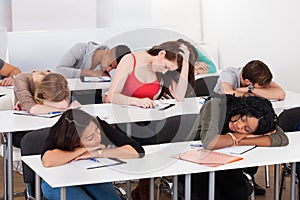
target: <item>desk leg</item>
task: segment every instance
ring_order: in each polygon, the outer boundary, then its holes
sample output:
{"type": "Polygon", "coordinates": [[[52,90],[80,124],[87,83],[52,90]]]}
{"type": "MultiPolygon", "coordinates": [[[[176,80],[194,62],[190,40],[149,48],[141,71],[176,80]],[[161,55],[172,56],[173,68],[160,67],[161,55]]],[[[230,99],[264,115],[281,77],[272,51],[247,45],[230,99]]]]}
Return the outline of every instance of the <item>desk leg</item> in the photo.
{"type": "Polygon", "coordinates": [[[291,175],[290,190],[290,198],[291,200],[295,200],[296,198],[296,191],[295,193],[296,189],[295,191],[296,184],[295,186],[296,178],[296,163],[291,163],[292,166],[291,171],[291,175]]]}
{"type": "Polygon", "coordinates": [[[7,145],[6,136],[2,135],[4,141],[3,146],[3,200],[7,200],[8,196],[7,198],[7,145]]]}
{"type": "Polygon", "coordinates": [[[132,199],[131,198],[131,182],[132,181],[128,180],[126,182],[126,192],[128,200],[132,199]]]}
{"type": "Polygon", "coordinates": [[[129,123],[127,123],[126,130],[127,136],[131,138],[132,134],[132,125],[129,121],[129,123]]]}
{"type": "Polygon", "coordinates": [[[8,132],[7,135],[7,159],[8,157],[7,164],[7,168],[8,190],[8,198],[9,200],[13,200],[13,165],[12,148],[12,134],[8,132]]]}
{"type": "Polygon", "coordinates": [[[173,198],[171,199],[175,200],[178,200],[178,176],[176,175],[174,176],[173,177],[173,198]]]}
{"type": "Polygon", "coordinates": [[[60,200],[66,200],[66,187],[61,187],[60,192],[60,200]]]}
{"type": "Polygon", "coordinates": [[[215,190],[215,172],[213,171],[214,172],[209,172],[209,200],[214,200],[215,190]]]}
{"type": "Polygon", "coordinates": [[[186,200],[190,200],[191,198],[191,174],[186,174],[185,177],[185,197],[184,199],[186,200]]]}
{"type": "Polygon", "coordinates": [[[154,200],[154,178],[150,178],[150,200],[154,200]]]}
{"type": "MultiPolygon", "coordinates": [[[[131,198],[131,181],[129,180],[127,181],[126,182],[126,188],[127,198],[130,200],[131,198]]],[[[126,128],[126,130],[127,136],[131,138],[132,125],[131,123],[127,123],[126,128]]]]}
{"type": "Polygon", "coordinates": [[[279,200],[279,180],[280,168],[279,170],[280,165],[279,164],[275,164],[274,167],[274,200],[279,200]]]}
{"type": "Polygon", "coordinates": [[[41,200],[41,190],[40,185],[41,187],[40,179],[39,175],[35,173],[35,194],[36,200],[41,200]]]}

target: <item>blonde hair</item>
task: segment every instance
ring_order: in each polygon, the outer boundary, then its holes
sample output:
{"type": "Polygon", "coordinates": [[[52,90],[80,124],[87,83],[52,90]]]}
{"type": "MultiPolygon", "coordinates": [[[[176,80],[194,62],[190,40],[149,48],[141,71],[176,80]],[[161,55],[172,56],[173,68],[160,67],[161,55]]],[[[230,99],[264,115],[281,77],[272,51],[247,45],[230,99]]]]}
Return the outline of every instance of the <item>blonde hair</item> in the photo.
{"type": "Polygon", "coordinates": [[[68,83],[64,76],[61,75],[56,73],[50,73],[45,75],[45,76],[37,86],[35,92],[34,98],[37,103],[42,104],[43,104],[44,99],[45,100],[53,102],[59,102],[65,100],[69,101],[70,95],[70,91],[68,87],[68,83]]]}

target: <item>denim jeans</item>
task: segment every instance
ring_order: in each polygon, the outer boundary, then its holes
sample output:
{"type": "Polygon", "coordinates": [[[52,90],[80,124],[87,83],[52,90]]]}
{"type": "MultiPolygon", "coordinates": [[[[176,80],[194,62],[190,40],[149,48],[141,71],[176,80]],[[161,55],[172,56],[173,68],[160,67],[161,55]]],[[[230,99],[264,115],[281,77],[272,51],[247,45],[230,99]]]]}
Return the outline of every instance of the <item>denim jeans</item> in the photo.
{"type": "MultiPolygon", "coordinates": [[[[100,183],[98,184],[90,184],[86,185],[74,186],[66,187],[66,199],[69,200],[120,200],[120,199],[113,186],[112,183],[100,183]]],[[[41,184],[43,195],[47,200],[59,200],[60,198],[60,188],[53,188],[47,183],[43,180],[42,179],[42,184],[41,184]]]]}

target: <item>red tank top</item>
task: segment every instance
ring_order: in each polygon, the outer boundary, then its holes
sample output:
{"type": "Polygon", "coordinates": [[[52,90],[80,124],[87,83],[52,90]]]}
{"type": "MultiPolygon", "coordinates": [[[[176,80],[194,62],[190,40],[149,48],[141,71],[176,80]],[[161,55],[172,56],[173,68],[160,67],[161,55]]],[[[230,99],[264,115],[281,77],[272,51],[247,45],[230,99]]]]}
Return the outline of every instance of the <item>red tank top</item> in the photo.
{"type": "Polygon", "coordinates": [[[160,88],[160,84],[158,80],[153,81],[155,82],[149,83],[144,83],[138,80],[134,74],[136,65],[136,59],[134,55],[135,54],[130,54],[133,56],[134,62],[133,69],[132,73],[129,74],[125,83],[122,93],[123,94],[127,96],[139,98],[144,98],[149,97],[147,98],[153,99],[155,95],[159,92],[160,88]]]}

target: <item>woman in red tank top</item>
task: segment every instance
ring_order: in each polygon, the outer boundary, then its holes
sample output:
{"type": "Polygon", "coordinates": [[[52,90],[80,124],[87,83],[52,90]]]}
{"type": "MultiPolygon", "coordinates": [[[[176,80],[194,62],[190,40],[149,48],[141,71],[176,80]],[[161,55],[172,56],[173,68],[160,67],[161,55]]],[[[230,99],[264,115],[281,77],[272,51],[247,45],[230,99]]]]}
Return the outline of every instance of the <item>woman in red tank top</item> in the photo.
{"type": "Polygon", "coordinates": [[[163,86],[167,88],[176,100],[181,101],[185,96],[188,85],[188,83],[194,81],[194,69],[193,65],[197,59],[194,47],[187,41],[181,39],[177,41],[170,41],[154,46],[149,50],[125,55],[120,62],[115,73],[108,92],[107,101],[113,103],[118,104],[133,105],[145,108],[154,107],[154,100],[158,98],[163,86]]]}

